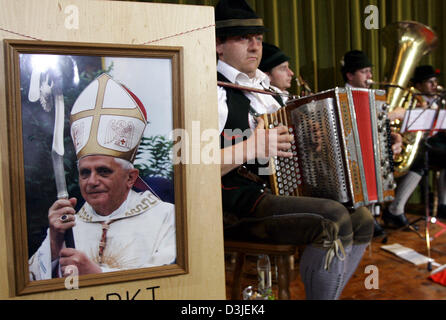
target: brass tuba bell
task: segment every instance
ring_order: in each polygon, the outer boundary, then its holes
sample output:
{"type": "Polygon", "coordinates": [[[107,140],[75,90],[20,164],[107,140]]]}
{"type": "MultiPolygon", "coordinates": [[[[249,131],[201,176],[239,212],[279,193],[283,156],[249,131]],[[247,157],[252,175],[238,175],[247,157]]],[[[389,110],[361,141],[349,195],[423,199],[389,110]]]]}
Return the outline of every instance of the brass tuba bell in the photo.
{"type": "MultiPolygon", "coordinates": [[[[390,57],[394,56],[394,59],[387,59],[387,63],[393,63],[388,70],[391,70],[388,80],[389,85],[387,91],[387,102],[389,106],[389,112],[393,111],[398,108],[408,109],[412,106],[410,97],[414,95],[407,87],[417,65],[423,56],[429,53],[437,45],[437,35],[431,28],[418,22],[410,21],[401,21],[387,26],[383,31],[383,36],[384,44],[390,52],[390,57]]],[[[421,132],[402,134],[403,138],[403,145],[401,154],[395,158],[395,170],[394,174],[396,177],[404,175],[409,169],[415,158],[422,136],[421,132]]],[[[398,131],[402,128],[398,120],[391,124],[394,131],[398,131]]]]}

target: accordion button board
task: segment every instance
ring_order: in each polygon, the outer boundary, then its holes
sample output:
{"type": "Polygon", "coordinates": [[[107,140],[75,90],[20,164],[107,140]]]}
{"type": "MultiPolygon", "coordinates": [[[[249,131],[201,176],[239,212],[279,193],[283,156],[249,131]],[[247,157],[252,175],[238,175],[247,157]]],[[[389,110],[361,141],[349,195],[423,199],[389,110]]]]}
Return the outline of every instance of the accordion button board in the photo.
{"type": "Polygon", "coordinates": [[[393,155],[391,151],[390,125],[387,116],[386,91],[348,88],[335,88],[314,95],[290,101],[287,105],[275,113],[264,115],[265,124],[269,129],[281,124],[288,126],[290,134],[294,134],[294,141],[290,150],[293,154],[293,158],[276,157],[270,161],[270,181],[272,192],[277,195],[322,197],[338,201],[354,208],[378,202],[391,201],[394,197],[394,190],[396,186],[393,175],[393,155]]]}

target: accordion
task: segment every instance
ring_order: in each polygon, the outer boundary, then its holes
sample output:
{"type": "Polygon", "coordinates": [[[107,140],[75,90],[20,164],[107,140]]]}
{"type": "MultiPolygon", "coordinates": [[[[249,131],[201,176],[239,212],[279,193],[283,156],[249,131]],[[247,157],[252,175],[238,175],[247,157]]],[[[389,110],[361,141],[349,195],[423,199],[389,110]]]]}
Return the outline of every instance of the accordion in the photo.
{"type": "Polygon", "coordinates": [[[395,185],[393,173],[393,154],[391,150],[390,123],[387,117],[387,108],[385,91],[354,88],[335,88],[310,96],[290,101],[276,113],[263,115],[267,128],[273,128],[281,124],[288,126],[290,133],[294,135],[292,146],[293,158],[275,157],[270,160],[270,181],[272,192],[279,195],[286,195],[320,197],[333,199],[353,208],[393,200],[395,185]]]}

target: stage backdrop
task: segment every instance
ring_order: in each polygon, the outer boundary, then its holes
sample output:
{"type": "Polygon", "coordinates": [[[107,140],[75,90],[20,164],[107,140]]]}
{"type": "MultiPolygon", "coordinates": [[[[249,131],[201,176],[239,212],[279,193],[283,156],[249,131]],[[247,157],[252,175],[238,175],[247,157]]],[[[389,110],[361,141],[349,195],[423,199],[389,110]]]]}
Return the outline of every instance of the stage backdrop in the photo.
{"type": "MultiPolygon", "coordinates": [[[[8,130],[5,90],[6,90],[4,39],[59,41],[111,44],[166,46],[182,47],[181,100],[182,110],[180,114],[158,114],[168,118],[179,117],[188,133],[194,132],[197,136],[194,143],[188,145],[188,149],[204,147],[219,149],[218,140],[201,142],[200,135],[203,130],[218,127],[217,106],[214,17],[213,7],[115,1],[67,0],[0,0],[0,122],[1,126],[0,171],[0,299],[17,298],[28,299],[125,299],[134,297],[140,299],[225,299],[224,257],[219,164],[201,164],[185,165],[183,169],[184,187],[179,189],[182,193],[179,197],[184,197],[187,259],[187,274],[83,287],[80,280],[79,289],[50,291],[16,296],[15,269],[20,266],[15,265],[15,241],[11,231],[18,229],[13,224],[14,207],[10,200],[14,197],[11,186],[18,182],[9,179],[17,173],[10,170],[17,165],[10,166],[8,150],[8,137],[15,129],[8,130]]],[[[154,104],[150,112],[163,112],[154,104]]],[[[159,133],[165,135],[168,128],[157,128],[159,133]]],[[[118,62],[114,61],[114,70],[120,69],[118,62]]],[[[105,60],[104,69],[109,65],[105,60]]],[[[151,127],[156,128],[157,122],[151,127]]]]}
{"type": "MultiPolygon", "coordinates": [[[[387,59],[380,35],[380,30],[390,23],[405,20],[413,20],[427,25],[434,29],[439,38],[439,45],[430,55],[425,57],[421,62],[431,64],[442,70],[446,70],[446,62],[444,58],[445,45],[446,21],[443,16],[446,11],[446,1],[442,0],[246,0],[263,20],[269,30],[265,35],[265,40],[279,46],[291,59],[290,63],[292,70],[301,75],[307,81],[314,91],[320,91],[343,85],[339,62],[345,53],[350,50],[356,49],[365,51],[370,57],[374,65],[374,79],[384,81],[384,67],[387,59]],[[374,5],[378,10],[377,21],[370,20],[376,11],[366,11],[367,7],[374,5]],[[367,22],[377,25],[378,29],[367,29],[367,22]]],[[[190,4],[215,5],[219,0],[133,0],[140,1],[190,4]]],[[[440,81],[440,85],[446,85],[446,75],[443,71],[440,81]]]]}

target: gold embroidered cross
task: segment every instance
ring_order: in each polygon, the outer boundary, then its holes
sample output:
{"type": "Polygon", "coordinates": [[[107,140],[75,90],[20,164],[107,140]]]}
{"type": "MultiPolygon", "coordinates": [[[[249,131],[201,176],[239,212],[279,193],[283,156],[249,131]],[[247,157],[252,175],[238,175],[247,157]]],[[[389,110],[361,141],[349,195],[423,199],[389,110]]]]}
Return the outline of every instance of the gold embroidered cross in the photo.
{"type": "MultiPolygon", "coordinates": [[[[70,119],[71,124],[80,119],[92,117],[91,130],[86,144],[78,153],[78,160],[85,155],[94,153],[99,154],[107,154],[113,156],[120,157],[125,156],[125,158],[132,158],[132,154],[137,150],[131,150],[127,152],[117,151],[99,145],[97,141],[98,135],[100,118],[107,115],[114,116],[124,116],[138,119],[145,123],[144,116],[136,105],[138,104],[135,101],[135,108],[105,108],[103,107],[105,93],[108,81],[112,80],[110,76],[104,73],[96,79],[98,82],[98,91],[94,109],[91,109],[79,112],[75,114],[71,114],[70,119]]],[[[126,90],[123,87],[122,90],[126,90]]],[[[131,96],[129,92],[129,96],[131,96]]]]}

